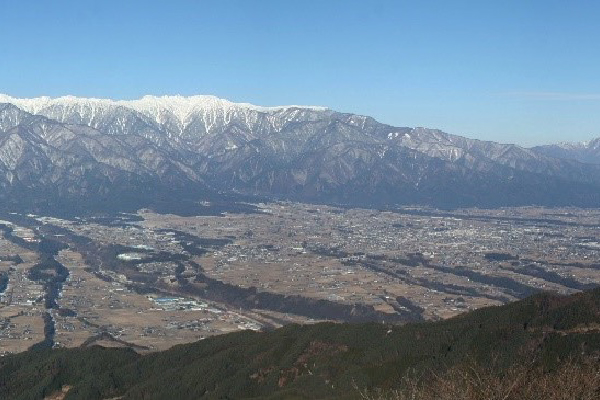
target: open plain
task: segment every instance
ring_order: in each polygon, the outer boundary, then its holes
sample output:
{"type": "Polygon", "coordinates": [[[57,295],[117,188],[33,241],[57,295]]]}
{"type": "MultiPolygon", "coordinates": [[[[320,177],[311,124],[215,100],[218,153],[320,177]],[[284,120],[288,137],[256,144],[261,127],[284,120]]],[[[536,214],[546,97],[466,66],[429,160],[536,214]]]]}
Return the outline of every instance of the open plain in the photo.
{"type": "Polygon", "coordinates": [[[291,323],[312,323],[320,320],[405,322],[448,318],[470,309],[507,303],[539,291],[574,293],[600,284],[600,211],[590,209],[529,207],[494,209],[461,209],[450,211],[419,208],[380,210],[336,207],[286,202],[252,204],[253,213],[224,213],[217,216],[181,216],[158,213],[145,209],[133,214],[63,219],[46,216],[10,214],[3,216],[0,244],[0,321],[0,352],[21,352],[36,344],[73,347],[100,344],[107,346],[129,346],[141,352],[161,350],[226,332],[245,329],[265,330],[291,323]]]}

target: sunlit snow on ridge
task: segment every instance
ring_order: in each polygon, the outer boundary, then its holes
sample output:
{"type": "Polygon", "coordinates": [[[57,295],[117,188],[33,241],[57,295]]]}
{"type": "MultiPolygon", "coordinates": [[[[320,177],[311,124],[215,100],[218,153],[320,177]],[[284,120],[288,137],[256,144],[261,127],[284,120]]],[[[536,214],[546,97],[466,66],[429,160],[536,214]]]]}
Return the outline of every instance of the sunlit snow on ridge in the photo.
{"type": "Polygon", "coordinates": [[[304,106],[292,105],[267,107],[244,103],[236,103],[210,95],[181,96],[177,95],[171,96],[158,96],[148,95],[136,100],[120,100],[89,98],[82,98],[68,95],[56,98],[45,96],[28,99],[21,99],[0,93],[0,103],[8,103],[13,104],[30,113],[37,114],[46,108],[53,106],[59,106],[89,110],[100,108],[126,107],[151,117],[156,120],[160,121],[160,114],[166,111],[170,112],[182,123],[194,112],[220,113],[225,114],[241,110],[246,110],[265,113],[284,111],[291,108],[298,108],[316,111],[326,111],[328,107],[316,106],[304,106]]]}

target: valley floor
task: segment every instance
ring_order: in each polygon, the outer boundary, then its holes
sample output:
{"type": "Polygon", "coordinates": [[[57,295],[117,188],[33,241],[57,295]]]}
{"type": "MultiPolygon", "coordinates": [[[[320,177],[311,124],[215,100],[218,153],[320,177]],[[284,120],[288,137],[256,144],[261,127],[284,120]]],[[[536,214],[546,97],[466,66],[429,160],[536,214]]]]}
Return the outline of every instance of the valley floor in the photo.
{"type": "Polygon", "coordinates": [[[21,352],[34,345],[75,347],[84,345],[129,346],[143,353],[238,330],[266,330],[292,323],[308,324],[326,320],[355,322],[374,321],[398,324],[412,321],[442,319],[485,306],[505,304],[543,290],[567,294],[595,287],[600,281],[600,209],[522,207],[490,210],[468,209],[449,211],[406,207],[394,210],[347,209],[298,203],[282,202],[256,205],[259,212],[187,217],[141,210],[136,214],[64,219],[46,216],[7,214],[0,223],[3,227],[0,247],[0,352],[7,353],[21,352]]]}

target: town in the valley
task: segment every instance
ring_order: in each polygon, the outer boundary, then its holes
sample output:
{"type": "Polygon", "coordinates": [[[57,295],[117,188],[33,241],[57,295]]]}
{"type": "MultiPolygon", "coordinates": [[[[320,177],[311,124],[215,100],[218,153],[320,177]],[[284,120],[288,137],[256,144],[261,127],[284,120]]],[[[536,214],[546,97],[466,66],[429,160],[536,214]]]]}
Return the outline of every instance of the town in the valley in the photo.
{"type": "Polygon", "coordinates": [[[600,284],[600,209],[522,207],[516,208],[443,210],[408,207],[386,210],[360,209],[286,202],[252,204],[251,212],[195,216],[180,216],[143,209],[134,214],[118,214],[113,216],[57,218],[50,216],[7,213],[0,218],[0,354],[21,352],[43,343],[55,347],[102,346],[128,346],[140,352],[150,352],[236,330],[267,330],[291,323],[305,324],[323,320],[356,322],[377,321],[391,324],[448,318],[468,310],[507,303],[543,290],[571,294],[600,284]]]}

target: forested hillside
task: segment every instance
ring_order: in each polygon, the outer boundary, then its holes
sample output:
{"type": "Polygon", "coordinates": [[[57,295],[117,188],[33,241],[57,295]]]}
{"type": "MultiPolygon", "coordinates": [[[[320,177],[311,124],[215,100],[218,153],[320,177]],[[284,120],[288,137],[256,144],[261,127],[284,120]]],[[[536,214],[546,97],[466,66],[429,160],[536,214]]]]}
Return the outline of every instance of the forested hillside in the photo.
{"type": "MultiPolygon", "coordinates": [[[[600,289],[565,297],[541,294],[505,306],[482,309],[447,320],[401,326],[374,324],[343,324],[325,323],[303,326],[292,325],[266,333],[245,331],[215,337],[191,344],[176,346],[168,351],[141,356],[129,349],[98,347],[33,351],[5,357],[0,362],[0,399],[42,399],[63,388],[67,399],[124,399],[273,398],[360,398],[361,394],[374,398],[378,388],[383,390],[381,397],[402,398],[400,392],[393,394],[389,390],[402,388],[410,375],[412,384],[448,381],[465,386],[473,383],[462,371],[474,371],[469,365],[482,366],[482,376],[497,385],[515,385],[510,376],[528,376],[529,381],[546,382],[550,376],[556,383],[570,374],[577,377],[593,391],[598,380],[581,377],[598,377],[597,357],[600,353],[600,289]]],[[[570,383],[580,382],[569,378],[570,383]]]]}

